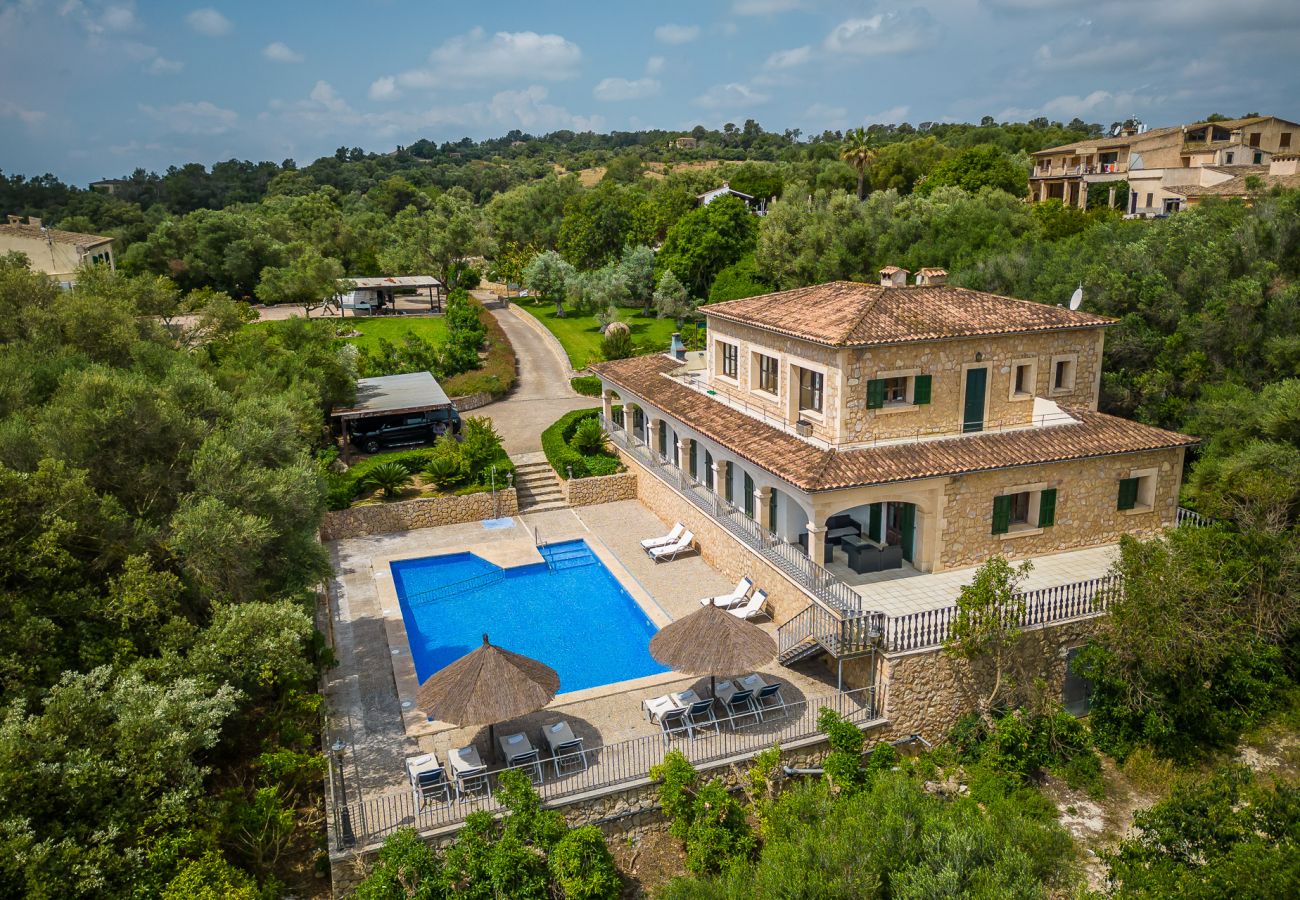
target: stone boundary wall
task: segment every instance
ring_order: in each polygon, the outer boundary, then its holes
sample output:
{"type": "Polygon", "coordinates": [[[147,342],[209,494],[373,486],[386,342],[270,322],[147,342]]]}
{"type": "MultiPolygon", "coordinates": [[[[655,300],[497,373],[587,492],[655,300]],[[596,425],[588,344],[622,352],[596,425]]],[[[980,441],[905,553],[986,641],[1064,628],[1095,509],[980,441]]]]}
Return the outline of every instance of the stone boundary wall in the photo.
{"type": "MultiPolygon", "coordinates": [[[[658,784],[647,777],[620,790],[593,796],[578,796],[544,804],[548,808],[559,809],[570,827],[596,825],[610,842],[667,830],[668,824],[662,813],[658,800],[658,784]]],[[[374,864],[378,854],[377,848],[330,858],[333,897],[347,897],[365,877],[374,864]]],[[[819,735],[798,743],[794,748],[782,748],[782,764],[797,768],[819,767],[830,749],[824,737],[819,735]]],[[[753,757],[738,762],[728,761],[697,766],[697,770],[706,777],[718,777],[732,792],[740,790],[741,780],[753,757]]],[[[425,837],[427,843],[443,848],[453,842],[463,823],[425,837]]],[[[894,730],[882,731],[882,723],[865,729],[868,734],[867,748],[892,736],[894,730]]]]}
{"type": "Polygon", "coordinates": [[[638,459],[615,445],[621,459],[636,477],[637,499],[668,525],[679,521],[696,536],[696,544],[705,562],[735,582],[745,576],[751,577],[757,586],[768,591],[768,607],[774,621],[780,625],[812,603],[811,598],[791,582],[786,575],[735,537],[720,524],[674,490],[656,475],[648,471],[638,459]]]}
{"type": "Polygon", "coordinates": [[[478,393],[456,398],[451,398],[453,404],[458,412],[465,412],[477,409],[492,403],[494,399],[490,392],[478,392],[478,393]]]}
{"type": "Polygon", "coordinates": [[[632,471],[610,475],[567,480],[561,479],[567,502],[570,507],[587,506],[637,498],[637,477],[632,471]]]}
{"type": "Polygon", "coordinates": [[[422,498],[406,501],[358,506],[343,510],[327,512],[320,528],[320,540],[326,542],[368,535],[402,532],[415,529],[462,523],[515,515],[518,511],[517,493],[514,487],[496,491],[496,502],[489,491],[461,496],[422,498]]]}

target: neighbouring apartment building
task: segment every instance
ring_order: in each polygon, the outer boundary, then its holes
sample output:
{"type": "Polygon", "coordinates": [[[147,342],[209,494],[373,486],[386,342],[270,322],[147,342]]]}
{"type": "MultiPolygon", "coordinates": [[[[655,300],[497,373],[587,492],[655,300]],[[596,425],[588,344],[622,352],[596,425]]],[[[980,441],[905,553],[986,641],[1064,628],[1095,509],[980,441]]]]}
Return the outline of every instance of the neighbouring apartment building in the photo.
{"type": "Polygon", "coordinates": [[[1166,215],[1185,206],[1185,188],[1208,188],[1254,172],[1268,166],[1273,156],[1300,150],[1300,124],[1268,115],[1151,129],[1132,127],[1110,136],[1089,139],[1036,152],[1030,179],[1030,198],[1034,203],[1056,198],[1068,205],[1086,208],[1090,185],[1128,182],[1127,196],[1109,195],[1108,205],[1122,207],[1129,216],[1166,215]]]}
{"type": "Polygon", "coordinates": [[[880,284],[835,282],[702,307],[708,326],[707,350],[637,357],[592,366],[602,382],[605,418],[782,540],[800,546],[817,562],[862,572],[900,568],[932,573],[979,564],[993,554],[1020,558],[1111,544],[1125,534],[1152,535],[1175,522],[1185,449],[1194,438],[1097,412],[1105,329],[1115,321],[1095,314],[949,286],[941,269],[924,269],[919,284],[908,284],[905,269],[883,269],[880,284]]]}
{"type": "Polygon", "coordinates": [[[104,264],[114,268],[111,238],[49,228],[43,225],[40,219],[30,216],[24,224],[20,216],[8,215],[8,223],[0,224],[0,254],[19,252],[27,257],[33,271],[44,273],[65,287],[69,287],[75,282],[77,269],[85,263],[104,264]]]}

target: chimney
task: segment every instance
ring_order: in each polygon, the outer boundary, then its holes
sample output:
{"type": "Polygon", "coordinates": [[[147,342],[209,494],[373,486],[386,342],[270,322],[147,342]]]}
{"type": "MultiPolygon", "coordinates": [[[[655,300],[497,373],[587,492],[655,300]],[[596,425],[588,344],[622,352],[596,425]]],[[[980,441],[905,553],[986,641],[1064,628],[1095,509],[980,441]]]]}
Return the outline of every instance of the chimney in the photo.
{"type": "Polygon", "coordinates": [[[685,362],[686,356],[686,349],[684,343],[681,338],[680,332],[674,332],[671,339],[670,352],[674,359],[680,362],[685,362]]]}
{"type": "Polygon", "coordinates": [[[948,275],[947,271],[943,268],[927,267],[920,270],[916,273],[915,280],[915,284],[919,286],[938,286],[946,284],[948,275]]]}
{"type": "Polygon", "coordinates": [[[1300,173],[1300,154],[1288,153],[1290,154],[1276,154],[1270,159],[1268,175],[1273,176],[1295,175],[1300,173]]]}
{"type": "Polygon", "coordinates": [[[22,216],[13,214],[8,214],[7,218],[9,225],[18,225],[22,224],[22,216]]]}
{"type": "Polygon", "coordinates": [[[880,285],[886,287],[901,287],[906,286],[909,271],[895,266],[888,266],[883,268],[879,271],[880,277],[880,285]]]}
{"type": "Polygon", "coordinates": [[[28,215],[27,224],[31,226],[37,227],[41,227],[43,220],[40,218],[28,215]]]}

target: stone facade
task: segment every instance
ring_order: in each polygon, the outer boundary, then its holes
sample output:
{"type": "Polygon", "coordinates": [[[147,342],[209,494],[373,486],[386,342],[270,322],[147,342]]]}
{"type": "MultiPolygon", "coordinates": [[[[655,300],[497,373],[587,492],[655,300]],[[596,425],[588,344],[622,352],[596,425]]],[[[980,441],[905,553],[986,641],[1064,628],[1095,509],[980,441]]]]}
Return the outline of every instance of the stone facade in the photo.
{"type": "Polygon", "coordinates": [[[734,582],[745,576],[751,577],[758,586],[768,591],[768,607],[775,622],[783,623],[809,605],[810,597],[794,586],[786,575],[741,542],[714,520],[689,502],[655,475],[645,470],[637,459],[619,450],[619,454],[631,472],[636,473],[637,499],[667,523],[680,522],[696,535],[696,542],[704,561],[734,582]]]}
{"type": "MultiPolygon", "coordinates": [[[[889,721],[888,734],[894,738],[918,733],[935,744],[944,738],[961,716],[973,710],[992,686],[993,671],[986,665],[968,663],[937,648],[908,653],[882,655],[873,662],[870,657],[847,661],[844,666],[845,688],[860,687],[874,683],[887,685],[884,717],[889,721]]],[[[1005,674],[1000,702],[1032,703],[1037,699],[1060,701],[1066,672],[1066,654],[1070,649],[1085,645],[1095,632],[1099,619],[1095,617],[1024,631],[1005,674]]]]}
{"type": "Polygon", "coordinates": [[[945,486],[941,544],[935,571],[979,564],[992,555],[1021,558],[1117,542],[1124,533],[1147,538],[1175,522],[1184,451],[1178,448],[1087,459],[1070,462],[976,473],[947,480],[945,486]],[[1020,490],[1032,491],[1055,487],[1057,494],[1054,525],[1041,528],[1015,528],[1004,534],[991,534],[994,497],[1020,490]],[[1154,503],[1125,512],[1117,509],[1119,480],[1147,471],[1154,474],[1154,503]]]}
{"type": "Polygon", "coordinates": [[[1031,423],[1036,397],[1046,398],[1062,406],[1097,408],[1104,329],[1094,328],[1039,334],[1021,334],[926,343],[884,346],[850,351],[843,372],[845,381],[842,442],[957,433],[962,423],[967,372],[971,369],[987,369],[984,422],[986,431],[1031,423]],[[867,382],[872,379],[905,375],[931,375],[931,402],[921,405],[908,403],[867,410],[867,382]],[[1073,377],[1067,390],[1053,389],[1054,359],[1073,361],[1073,377]],[[1016,364],[1032,364],[1032,390],[1012,399],[1016,364]]]}
{"type": "Polygon", "coordinates": [[[464,412],[477,409],[492,403],[495,399],[490,392],[479,392],[477,393],[451,399],[457,411],[464,412]]]}
{"type": "Polygon", "coordinates": [[[561,480],[564,489],[567,504],[572,507],[595,505],[624,500],[635,499],[637,495],[637,477],[631,471],[612,475],[577,479],[561,480]]]}
{"type": "Polygon", "coordinates": [[[380,504],[355,506],[345,510],[327,512],[320,528],[320,539],[327,542],[368,535],[389,533],[511,516],[518,512],[517,494],[513,487],[492,493],[483,492],[461,496],[426,498],[380,504]]]}

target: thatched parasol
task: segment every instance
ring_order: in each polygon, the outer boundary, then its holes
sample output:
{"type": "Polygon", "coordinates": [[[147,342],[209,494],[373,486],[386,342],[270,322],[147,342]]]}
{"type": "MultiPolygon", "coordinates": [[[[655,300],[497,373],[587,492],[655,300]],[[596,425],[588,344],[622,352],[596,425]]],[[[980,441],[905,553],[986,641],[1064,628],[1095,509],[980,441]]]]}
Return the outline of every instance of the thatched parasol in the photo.
{"type": "Polygon", "coordinates": [[[430,718],[462,726],[488,724],[491,732],[495,723],[528,714],[542,708],[553,699],[559,688],[559,676],[553,669],[538,661],[491,645],[485,633],[482,646],[433,675],[417,691],[417,704],[430,718]]]}
{"type": "Polygon", "coordinates": [[[778,651],[774,640],[763,630],[717,606],[710,604],[662,628],[651,640],[649,647],[651,655],[659,662],[687,675],[710,675],[710,693],[713,693],[713,676],[719,673],[728,674],[759,668],[772,660],[778,651]]]}

